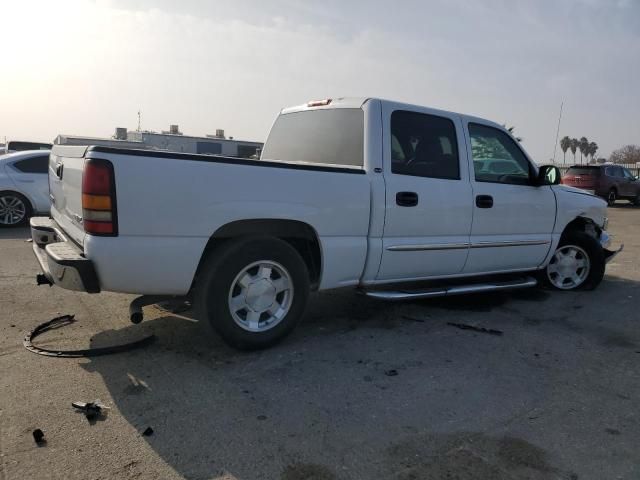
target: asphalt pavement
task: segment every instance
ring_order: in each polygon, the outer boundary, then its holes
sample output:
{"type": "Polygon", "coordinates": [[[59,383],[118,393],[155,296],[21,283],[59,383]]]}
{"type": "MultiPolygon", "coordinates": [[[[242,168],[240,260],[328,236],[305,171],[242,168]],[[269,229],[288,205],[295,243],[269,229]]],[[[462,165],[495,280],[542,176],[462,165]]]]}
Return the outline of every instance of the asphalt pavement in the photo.
{"type": "Polygon", "coordinates": [[[614,242],[625,244],[625,250],[608,266],[605,281],[593,292],[556,292],[540,289],[394,304],[359,297],[350,289],[313,294],[303,322],[283,343],[266,351],[247,353],[235,352],[186,312],[175,313],[160,307],[146,307],[144,323],[133,325],[128,321],[128,304],[133,296],[116,294],[88,295],[34,284],[38,269],[25,228],[0,230],[0,479],[239,479],[325,480],[342,479],[640,479],[640,332],[640,209],[621,204],[608,210],[614,242]],[[22,347],[23,334],[45,320],[67,313],[76,315],[77,323],[42,335],[39,344],[53,349],[88,348],[136,339],[153,332],[158,339],[153,345],[134,351],[89,359],[50,358],[30,353],[22,347]],[[99,399],[110,408],[106,416],[90,422],[70,403],[99,399]],[[502,335],[456,328],[450,322],[499,331],[502,335]],[[47,441],[37,446],[31,432],[41,428],[47,441]],[[151,426],[152,435],[141,434],[151,426]]]}

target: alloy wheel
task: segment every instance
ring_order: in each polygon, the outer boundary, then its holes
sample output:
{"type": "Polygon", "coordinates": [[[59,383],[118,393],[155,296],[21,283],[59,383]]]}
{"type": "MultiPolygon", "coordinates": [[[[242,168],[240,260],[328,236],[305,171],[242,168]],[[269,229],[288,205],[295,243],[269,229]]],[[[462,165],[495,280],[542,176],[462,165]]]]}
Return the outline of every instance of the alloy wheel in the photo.
{"type": "Polygon", "coordinates": [[[566,245],[558,248],[554,254],[547,268],[547,276],[552,285],[559,289],[568,290],[577,288],[584,283],[588,276],[591,268],[591,262],[586,252],[580,247],[573,245],[566,245]]]}
{"type": "Polygon", "coordinates": [[[12,225],[16,225],[22,222],[26,215],[27,209],[23,200],[17,196],[9,194],[7,195],[0,196],[0,224],[9,226],[12,225]]]}
{"type": "Polygon", "coordinates": [[[281,264],[267,260],[261,260],[245,267],[235,278],[231,284],[228,297],[228,303],[230,314],[238,326],[250,332],[262,332],[272,329],[283,320],[291,308],[294,294],[293,281],[288,271],[281,264]]]}

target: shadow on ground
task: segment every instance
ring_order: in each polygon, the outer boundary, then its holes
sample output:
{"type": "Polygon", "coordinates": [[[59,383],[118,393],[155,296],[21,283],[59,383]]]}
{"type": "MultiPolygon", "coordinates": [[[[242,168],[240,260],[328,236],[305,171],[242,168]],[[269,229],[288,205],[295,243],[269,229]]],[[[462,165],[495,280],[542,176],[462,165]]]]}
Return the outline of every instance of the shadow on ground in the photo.
{"type": "Polygon", "coordinates": [[[29,227],[0,227],[0,239],[24,239],[26,240],[31,238],[31,235],[29,227]]]}
{"type": "Polygon", "coordinates": [[[243,479],[325,480],[351,478],[440,479],[578,479],[576,474],[560,464],[559,456],[510,433],[507,426],[544,402],[568,369],[595,349],[638,349],[635,337],[599,317],[609,302],[638,289],[637,282],[611,278],[598,291],[587,293],[553,293],[537,290],[467,296],[403,304],[384,303],[357,296],[350,291],[332,291],[313,296],[304,320],[292,336],[276,347],[262,352],[242,353],[229,348],[205,326],[187,317],[166,314],[137,326],[102,332],[91,339],[95,346],[119,342],[146,332],[156,334],[158,342],[145,350],[88,360],[83,367],[102,376],[119,412],[139,433],[152,426],[154,435],[139,438],[150,445],[164,461],[187,479],[237,478],[243,479]],[[502,337],[460,331],[447,325],[455,320],[506,331],[502,337]],[[537,338],[543,333],[554,337],[553,341],[537,338]],[[558,364],[566,369],[553,372],[558,364]]]}

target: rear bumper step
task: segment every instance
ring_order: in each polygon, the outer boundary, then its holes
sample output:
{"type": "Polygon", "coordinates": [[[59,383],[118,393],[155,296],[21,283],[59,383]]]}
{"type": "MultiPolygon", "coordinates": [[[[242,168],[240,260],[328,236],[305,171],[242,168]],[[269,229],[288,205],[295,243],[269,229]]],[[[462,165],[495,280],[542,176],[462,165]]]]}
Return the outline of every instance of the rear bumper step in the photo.
{"type": "Polygon", "coordinates": [[[386,300],[395,301],[409,300],[457,295],[472,293],[478,293],[503,290],[507,290],[533,287],[537,285],[536,279],[532,277],[527,277],[506,281],[500,281],[462,285],[450,286],[439,288],[438,287],[421,290],[402,290],[388,291],[378,290],[362,291],[363,294],[369,297],[386,300]]]}
{"type": "MultiPolygon", "coordinates": [[[[31,233],[33,241],[33,250],[45,277],[52,283],[66,289],[91,293],[100,293],[100,288],[98,278],[92,262],[84,257],[82,251],[62,234],[53,220],[45,217],[33,217],[30,219],[31,233]]],[[[41,278],[40,284],[44,283],[41,278]]]]}

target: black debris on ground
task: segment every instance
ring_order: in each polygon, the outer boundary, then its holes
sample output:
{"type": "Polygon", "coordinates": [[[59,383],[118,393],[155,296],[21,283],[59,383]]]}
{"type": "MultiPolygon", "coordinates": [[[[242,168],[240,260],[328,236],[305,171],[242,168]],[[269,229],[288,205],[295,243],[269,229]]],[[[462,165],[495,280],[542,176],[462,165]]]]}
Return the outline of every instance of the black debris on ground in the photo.
{"type": "Polygon", "coordinates": [[[482,333],[499,336],[503,335],[502,331],[494,329],[489,329],[466,324],[447,322],[447,325],[455,327],[464,330],[469,330],[477,332],[482,333]]]}
{"type": "Polygon", "coordinates": [[[35,443],[39,446],[46,444],[46,440],[44,437],[44,432],[40,429],[34,429],[32,433],[35,443]]]}
{"type": "Polygon", "coordinates": [[[398,371],[394,369],[389,369],[391,370],[387,370],[384,372],[386,376],[396,376],[398,375],[398,371]]]}
{"type": "Polygon", "coordinates": [[[83,413],[89,422],[92,426],[97,420],[103,420],[106,415],[108,408],[99,401],[101,400],[96,400],[92,402],[79,402],[81,401],[72,402],[72,406],[79,411],[83,413]]]}

